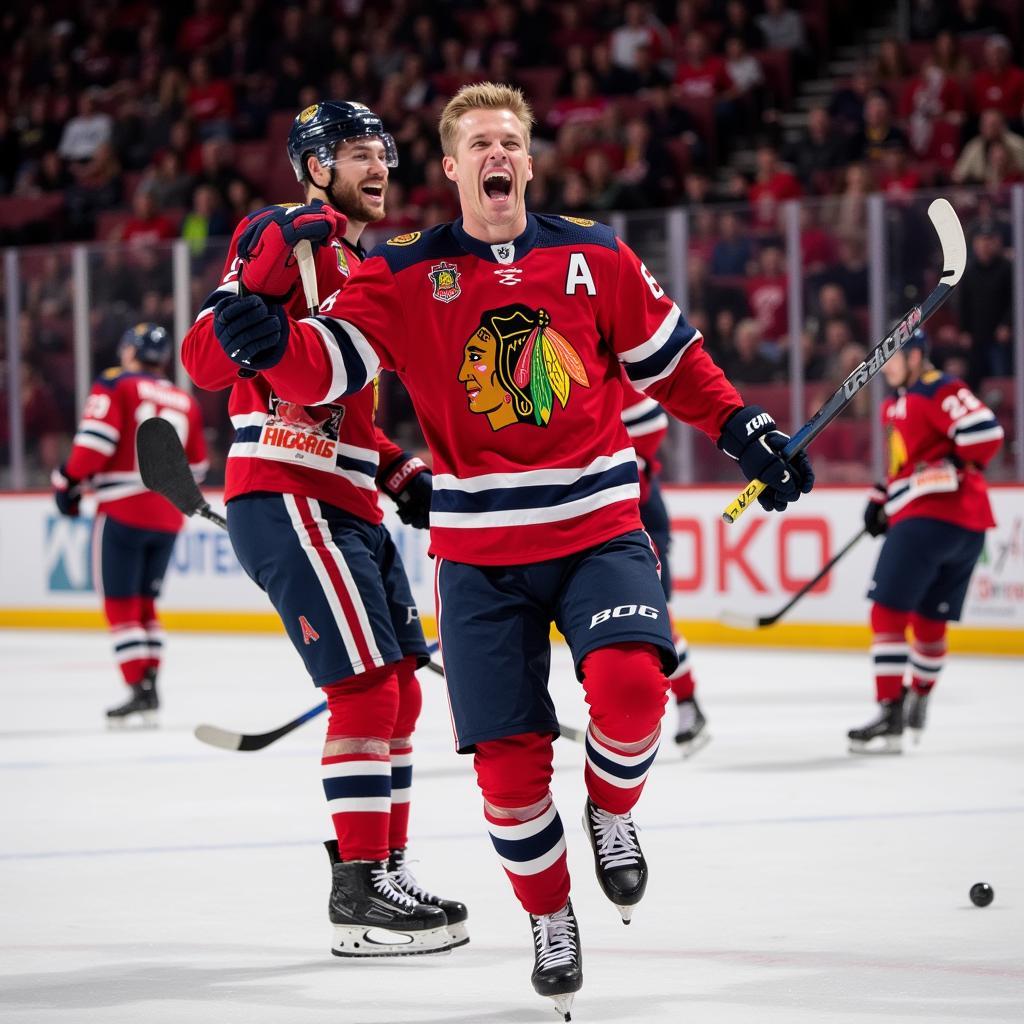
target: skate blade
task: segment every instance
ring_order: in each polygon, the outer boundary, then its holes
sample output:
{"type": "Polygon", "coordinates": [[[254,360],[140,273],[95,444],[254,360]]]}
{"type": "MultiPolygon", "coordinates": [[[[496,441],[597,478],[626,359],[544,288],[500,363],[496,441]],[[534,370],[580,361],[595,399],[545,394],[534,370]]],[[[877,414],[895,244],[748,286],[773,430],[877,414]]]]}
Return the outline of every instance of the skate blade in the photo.
{"type": "Polygon", "coordinates": [[[469,943],[470,939],[468,932],[468,928],[466,922],[459,922],[457,923],[448,923],[447,928],[450,940],[449,950],[461,947],[469,943]]]}
{"type": "Polygon", "coordinates": [[[130,715],[107,718],[107,728],[114,731],[125,730],[139,730],[156,729],[159,725],[157,714],[154,710],[153,711],[135,712],[130,715]]]}
{"type": "Polygon", "coordinates": [[[679,747],[681,758],[687,759],[693,756],[701,750],[710,742],[711,736],[706,729],[690,740],[684,741],[676,741],[679,747]]]}
{"type": "Polygon", "coordinates": [[[571,1009],[574,999],[575,993],[567,993],[549,997],[554,1001],[556,1011],[562,1018],[565,1022],[571,1021],[571,1009]]]}
{"type": "Polygon", "coordinates": [[[921,729],[910,728],[909,731],[911,737],[911,741],[914,746],[918,746],[921,742],[923,730],[921,729]]]}
{"type": "Polygon", "coordinates": [[[615,904],[616,908],[619,912],[621,918],[624,925],[629,925],[636,905],[623,905],[615,904]]]}
{"type": "Polygon", "coordinates": [[[376,927],[367,927],[343,925],[334,925],[334,941],[331,952],[337,957],[389,957],[446,953],[453,947],[446,926],[422,931],[406,931],[376,927]]]}
{"type": "Polygon", "coordinates": [[[877,737],[871,740],[849,740],[849,753],[873,755],[898,755],[902,753],[902,736],[889,736],[887,737],[877,737]]]}

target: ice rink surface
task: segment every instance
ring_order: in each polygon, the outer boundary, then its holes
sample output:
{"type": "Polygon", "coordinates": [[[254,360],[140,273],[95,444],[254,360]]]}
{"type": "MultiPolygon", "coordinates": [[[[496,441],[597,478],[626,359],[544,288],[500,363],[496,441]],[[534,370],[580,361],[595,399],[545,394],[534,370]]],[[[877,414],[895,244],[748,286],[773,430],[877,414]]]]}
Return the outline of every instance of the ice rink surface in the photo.
{"type": "MultiPolygon", "coordinates": [[[[264,732],[319,701],[285,639],[171,635],[162,682],[162,728],[152,732],[107,733],[102,710],[122,697],[103,635],[0,632],[0,765],[4,840],[0,854],[0,1020],[19,1024],[140,1021],[182,1024],[507,1024],[557,1022],[551,1003],[532,993],[530,930],[487,840],[469,759],[453,754],[442,680],[424,671],[425,708],[417,734],[410,854],[424,886],[469,904],[471,944],[448,955],[370,962],[333,958],[326,912],[330,868],[320,843],[330,829],[318,777],[322,716],[260,753],[228,753],[202,746],[191,734],[197,722],[264,732]]],[[[636,815],[652,878],[628,930],[599,892],[579,820],[584,799],[581,747],[563,739],[556,746],[555,797],[566,825],[586,977],[572,1015],[581,1024],[1024,1021],[1024,663],[1008,660],[953,657],[934,700],[925,741],[899,758],[854,758],[845,753],[845,730],[866,720],[873,708],[867,655],[696,649],[694,664],[714,740],[690,762],[682,762],[668,739],[636,815]],[[972,907],[967,892],[976,880],[993,884],[996,901],[985,910],[972,907]]],[[[563,721],[582,726],[585,706],[560,648],[552,682],[563,721]]]]}

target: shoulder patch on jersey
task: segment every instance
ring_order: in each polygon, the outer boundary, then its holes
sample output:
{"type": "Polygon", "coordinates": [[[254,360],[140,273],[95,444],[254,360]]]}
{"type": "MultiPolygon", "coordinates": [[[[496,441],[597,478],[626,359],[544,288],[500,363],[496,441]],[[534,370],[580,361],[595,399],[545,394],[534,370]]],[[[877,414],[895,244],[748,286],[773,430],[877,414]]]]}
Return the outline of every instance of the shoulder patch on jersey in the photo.
{"type": "Polygon", "coordinates": [[[926,384],[931,384],[942,376],[942,372],[936,369],[933,369],[922,375],[922,382],[926,384]]]}
{"type": "Polygon", "coordinates": [[[415,244],[422,236],[422,232],[416,231],[414,232],[401,234],[393,237],[387,240],[386,245],[403,247],[415,244]]]}
{"type": "Polygon", "coordinates": [[[917,394],[929,397],[944,386],[953,382],[955,378],[938,370],[931,370],[924,373],[914,385],[907,389],[909,394],[917,394]]]}
{"type": "Polygon", "coordinates": [[[597,246],[617,251],[618,245],[614,232],[609,226],[589,219],[558,215],[534,214],[538,227],[537,237],[534,244],[536,248],[546,248],[577,245],[597,246]]]}

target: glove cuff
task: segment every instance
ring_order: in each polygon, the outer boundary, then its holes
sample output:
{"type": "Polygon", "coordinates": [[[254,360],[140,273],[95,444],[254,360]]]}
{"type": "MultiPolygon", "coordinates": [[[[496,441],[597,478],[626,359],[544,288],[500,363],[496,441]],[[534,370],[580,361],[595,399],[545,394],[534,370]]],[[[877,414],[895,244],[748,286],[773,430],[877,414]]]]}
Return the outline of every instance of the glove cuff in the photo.
{"type": "Polygon", "coordinates": [[[735,411],[723,424],[722,431],[716,446],[733,460],[738,460],[745,447],[755,438],[771,430],[776,429],[775,419],[758,405],[749,405],[735,411]]]}
{"type": "Polygon", "coordinates": [[[80,480],[69,475],[66,470],[66,463],[52,470],[50,478],[50,482],[54,490],[72,493],[77,490],[80,484],[80,480]]]}
{"type": "Polygon", "coordinates": [[[403,451],[401,455],[379,471],[377,477],[378,486],[387,493],[392,496],[399,494],[412,478],[428,469],[423,460],[409,452],[403,451]]]}

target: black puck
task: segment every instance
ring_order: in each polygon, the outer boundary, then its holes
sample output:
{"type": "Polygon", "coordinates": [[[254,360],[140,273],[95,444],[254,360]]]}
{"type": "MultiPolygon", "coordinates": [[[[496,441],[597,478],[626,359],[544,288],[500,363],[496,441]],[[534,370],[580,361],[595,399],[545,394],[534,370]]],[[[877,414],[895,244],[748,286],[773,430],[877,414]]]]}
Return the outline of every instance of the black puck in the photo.
{"type": "Polygon", "coordinates": [[[992,903],[994,896],[994,891],[988,883],[981,882],[973,884],[969,894],[972,903],[976,906],[981,907],[985,907],[992,903]]]}

